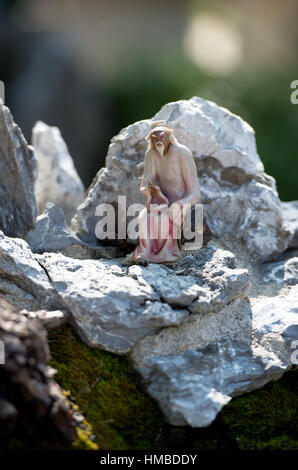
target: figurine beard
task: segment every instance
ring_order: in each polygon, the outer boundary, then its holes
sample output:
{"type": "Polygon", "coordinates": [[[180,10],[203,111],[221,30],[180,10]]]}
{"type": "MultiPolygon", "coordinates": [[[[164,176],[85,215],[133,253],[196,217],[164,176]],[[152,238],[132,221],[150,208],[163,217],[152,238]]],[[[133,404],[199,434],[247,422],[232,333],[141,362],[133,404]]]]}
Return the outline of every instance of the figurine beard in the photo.
{"type": "Polygon", "coordinates": [[[162,158],[164,155],[165,145],[161,142],[157,142],[155,145],[155,146],[156,149],[162,158]]]}

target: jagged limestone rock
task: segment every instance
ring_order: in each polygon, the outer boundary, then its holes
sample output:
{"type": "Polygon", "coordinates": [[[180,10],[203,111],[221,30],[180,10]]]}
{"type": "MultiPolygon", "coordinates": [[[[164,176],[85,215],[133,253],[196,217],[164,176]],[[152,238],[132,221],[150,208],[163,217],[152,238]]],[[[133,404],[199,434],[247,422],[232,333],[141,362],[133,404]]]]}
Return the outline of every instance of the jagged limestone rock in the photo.
{"type": "Polygon", "coordinates": [[[288,259],[272,263],[267,263],[262,265],[261,269],[263,278],[263,282],[267,283],[273,281],[279,284],[283,284],[292,285],[298,284],[298,256],[288,259]]]}
{"type": "Polygon", "coordinates": [[[20,311],[22,315],[29,319],[38,319],[43,326],[47,331],[59,328],[67,323],[69,319],[69,315],[68,312],[59,310],[48,311],[44,310],[30,311],[24,309],[20,311]]]}
{"type": "Polygon", "coordinates": [[[191,313],[213,313],[219,310],[238,297],[243,297],[249,292],[250,284],[247,270],[243,269],[237,269],[236,261],[234,255],[230,252],[222,250],[217,250],[211,246],[201,250],[197,256],[189,255],[176,263],[174,269],[158,264],[151,264],[149,268],[138,266],[133,266],[128,270],[129,275],[135,278],[143,285],[151,285],[161,298],[165,302],[174,307],[187,307],[191,313]]]}
{"type": "Polygon", "coordinates": [[[150,120],[144,120],[133,124],[124,129],[112,139],[106,159],[106,167],[99,170],[89,190],[85,201],[78,209],[72,222],[74,230],[95,236],[95,227],[99,218],[95,216],[96,207],[102,203],[109,203],[117,207],[118,195],[125,195],[127,199],[127,207],[133,203],[144,203],[144,199],[139,190],[140,180],[144,165],[144,156],[147,145],[145,139],[153,120],[165,120],[181,143],[187,146],[192,152],[197,166],[198,176],[201,186],[201,202],[204,206],[204,222],[215,237],[241,240],[250,252],[259,259],[266,260],[286,249],[290,238],[290,233],[283,224],[280,201],[276,189],[274,179],[267,175],[257,152],[253,129],[239,117],[213,103],[194,96],[191,100],[183,100],[167,104],[150,120]]]}
{"type": "Polygon", "coordinates": [[[119,247],[94,244],[88,244],[82,240],[67,226],[63,211],[52,203],[48,203],[43,213],[37,217],[35,228],[27,234],[26,239],[33,253],[56,252],[60,252],[71,257],[81,259],[104,258],[111,259],[124,254],[119,247]]]}
{"type": "Polygon", "coordinates": [[[289,245],[289,247],[294,248],[298,248],[298,201],[293,201],[289,202],[283,202],[281,203],[282,207],[282,211],[285,224],[290,231],[291,235],[291,239],[289,245]]]}
{"type": "Polygon", "coordinates": [[[37,257],[39,263],[43,265],[59,295],[62,305],[71,313],[72,321],[82,338],[92,347],[98,347],[121,354],[127,353],[138,340],[159,332],[161,328],[177,325],[191,319],[195,313],[216,311],[233,299],[245,296],[249,288],[248,271],[237,269],[232,254],[210,248],[205,250],[197,261],[184,259],[184,265],[174,264],[180,275],[176,274],[172,267],[153,265],[146,267],[134,266],[128,269],[122,267],[120,262],[100,260],[76,260],[67,258],[59,254],[44,254],[37,257]],[[203,271],[188,275],[187,270],[192,266],[203,271]],[[181,274],[184,268],[186,275],[181,274]],[[215,271],[215,261],[217,266],[215,271]]]}
{"type": "Polygon", "coordinates": [[[32,132],[32,144],[38,160],[39,168],[35,190],[40,213],[43,212],[48,202],[54,203],[63,210],[66,220],[69,223],[77,207],[83,202],[85,195],[85,189],[81,180],[77,173],[71,156],[58,128],[49,126],[39,120],[35,125],[32,132]]]}
{"type": "MultiPolygon", "coordinates": [[[[27,293],[31,301],[35,300],[38,308],[45,308],[51,310],[59,308],[58,298],[56,292],[52,286],[46,273],[42,266],[37,262],[28,245],[23,239],[6,237],[0,230],[0,285],[3,280],[2,286],[5,286],[5,281],[9,281],[8,292],[11,287],[16,285],[15,293],[22,296],[24,292],[27,293]]],[[[18,306],[23,302],[20,296],[18,306]]]]}
{"type": "Polygon", "coordinates": [[[160,301],[159,297],[150,286],[143,286],[131,277],[126,275],[126,270],[114,261],[98,260],[83,260],[71,259],[60,254],[38,255],[38,259],[48,272],[52,282],[58,293],[62,304],[70,313],[75,327],[82,338],[89,346],[100,348],[121,354],[127,353],[135,342],[149,334],[153,334],[165,326],[178,324],[189,316],[187,309],[173,309],[167,304],[160,301]]]}
{"type": "Polygon", "coordinates": [[[279,379],[292,365],[292,343],[298,336],[298,286],[294,286],[288,295],[255,299],[254,303],[247,300],[236,300],[215,315],[206,314],[198,317],[195,321],[162,331],[157,335],[146,338],[135,345],[130,354],[132,365],[139,371],[148,392],[159,404],[169,422],[175,425],[189,425],[195,427],[203,427],[210,424],[224,405],[234,396],[259,388],[269,381],[279,379]]]}
{"type": "Polygon", "coordinates": [[[37,206],[34,191],[34,185],[37,175],[37,161],[32,149],[27,143],[19,127],[14,123],[13,118],[8,108],[0,103],[0,173],[1,177],[0,194],[0,228],[6,235],[14,237],[23,237],[27,231],[33,228],[37,214],[37,206]]]}

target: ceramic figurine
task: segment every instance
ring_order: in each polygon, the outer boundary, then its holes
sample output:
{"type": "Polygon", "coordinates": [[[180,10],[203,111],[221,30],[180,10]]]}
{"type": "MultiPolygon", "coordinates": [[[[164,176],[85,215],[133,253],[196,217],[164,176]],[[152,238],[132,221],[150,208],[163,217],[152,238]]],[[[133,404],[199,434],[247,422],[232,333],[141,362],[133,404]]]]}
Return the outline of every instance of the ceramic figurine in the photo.
{"type": "Polygon", "coordinates": [[[183,205],[198,203],[200,198],[200,190],[195,163],[191,151],[185,146],[178,142],[172,131],[163,120],[151,123],[151,129],[147,137],[148,147],[145,157],[144,172],[141,182],[140,190],[146,199],[146,208],[141,211],[138,221],[140,242],[133,254],[133,261],[138,262],[147,262],[164,263],[176,261],[180,256],[179,240],[175,235],[183,220],[183,205]]]}

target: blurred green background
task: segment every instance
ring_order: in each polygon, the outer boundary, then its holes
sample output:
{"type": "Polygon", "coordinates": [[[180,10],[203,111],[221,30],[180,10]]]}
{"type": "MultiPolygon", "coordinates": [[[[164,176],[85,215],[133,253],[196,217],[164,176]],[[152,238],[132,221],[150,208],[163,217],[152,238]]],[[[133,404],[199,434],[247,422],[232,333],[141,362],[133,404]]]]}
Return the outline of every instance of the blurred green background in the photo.
{"type": "Polygon", "coordinates": [[[45,0],[6,1],[0,1],[2,13],[0,27],[0,77],[6,84],[6,101],[30,141],[30,130],[37,119],[60,127],[84,183],[88,185],[99,168],[103,166],[109,139],[123,127],[137,120],[151,117],[167,102],[197,95],[214,101],[246,119],[255,128],[258,150],[267,172],[276,178],[281,200],[298,199],[297,175],[298,171],[298,106],[291,103],[291,82],[298,78],[297,45],[298,6],[296,0],[262,2],[258,0],[184,1],[171,0],[145,1],[45,0]]]}

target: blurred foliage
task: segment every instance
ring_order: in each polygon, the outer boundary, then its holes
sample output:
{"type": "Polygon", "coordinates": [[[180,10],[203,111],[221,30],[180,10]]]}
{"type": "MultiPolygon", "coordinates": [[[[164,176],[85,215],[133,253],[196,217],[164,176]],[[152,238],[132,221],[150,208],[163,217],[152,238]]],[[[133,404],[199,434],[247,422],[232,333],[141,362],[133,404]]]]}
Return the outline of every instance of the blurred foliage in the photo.
{"type": "Polygon", "coordinates": [[[297,76],[296,68],[284,70],[253,69],[251,65],[224,77],[209,76],[190,62],[182,53],[172,52],[161,50],[157,55],[140,57],[133,62],[127,64],[120,77],[115,76],[110,92],[114,100],[118,116],[117,128],[122,128],[137,120],[152,117],[166,102],[187,99],[195,95],[212,100],[244,118],[255,129],[258,151],[267,172],[276,178],[278,190],[282,200],[289,200],[298,199],[298,187],[297,183],[298,163],[297,153],[298,143],[298,105],[291,104],[290,97],[291,93],[290,84],[297,76]]]}
{"type": "Polygon", "coordinates": [[[140,449],[147,450],[178,449],[214,450],[247,449],[298,449],[297,421],[298,407],[297,381],[298,369],[294,368],[277,382],[271,382],[261,389],[235,398],[223,409],[214,422],[206,428],[196,429],[188,427],[177,427],[167,424],[157,406],[139,387],[137,377],[132,370],[125,357],[121,357],[96,349],[91,349],[84,345],[70,327],[66,326],[49,334],[49,342],[52,355],[51,365],[59,371],[55,379],[64,389],[70,392],[70,396],[85,415],[93,430],[99,449],[106,450],[140,449]]]}

